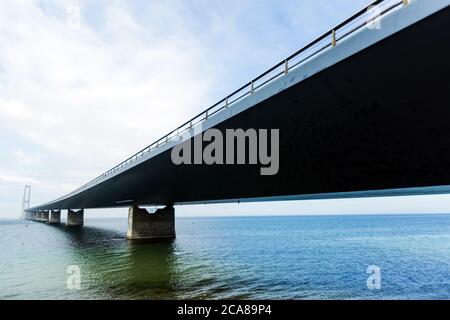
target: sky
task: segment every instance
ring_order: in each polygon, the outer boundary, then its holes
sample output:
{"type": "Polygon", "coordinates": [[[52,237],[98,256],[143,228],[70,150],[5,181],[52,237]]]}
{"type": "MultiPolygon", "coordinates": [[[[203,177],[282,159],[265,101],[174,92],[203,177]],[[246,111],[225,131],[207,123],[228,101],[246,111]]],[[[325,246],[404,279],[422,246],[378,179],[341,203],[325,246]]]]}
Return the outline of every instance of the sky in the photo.
{"type": "MultiPolygon", "coordinates": [[[[24,185],[32,185],[32,205],[43,203],[70,192],[128,157],[222,98],[371,2],[367,0],[153,0],[146,1],[82,0],[1,0],[0,8],[0,218],[18,217],[20,211],[24,185]]],[[[278,202],[258,204],[243,204],[184,206],[177,208],[177,214],[184,215],[325,214],[334,214],[447,212],[450,196],[435,196],[278,202]]],[[[92,211],[93,216],[126,215],[126,209],[92,211]]]]}

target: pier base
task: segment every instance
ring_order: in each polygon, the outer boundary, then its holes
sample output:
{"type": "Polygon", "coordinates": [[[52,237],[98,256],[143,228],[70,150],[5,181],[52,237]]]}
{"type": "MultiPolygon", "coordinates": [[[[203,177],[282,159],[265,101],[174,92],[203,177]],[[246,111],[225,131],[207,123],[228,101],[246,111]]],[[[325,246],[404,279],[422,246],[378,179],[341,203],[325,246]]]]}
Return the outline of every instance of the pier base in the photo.
{"type": "Polygon", "coordinates": [[[84,223],[84,210],[77,211],[71,210],[69,208],[68,212],[66,225],[69,226],[82,226],[84,223]]]}
{"type": "Polygon", "coordinates": [[[53,224],[57,224],[61,223],[61,211],[59,210],[52,210],[50,213],[50,219],[49,223],[53,224]]]}
{"type": "Polygon", "coordinates": [[[146,209],[142,209],[137,206],[134,206],[129,208],[128,221],[128,229],[126,237],[131,240],[147,240],[168,239],[172,239],[176,237],[175,230],[175,211],[172,206],[166,207],[162,209],[158,209],[155,213],[149,213],[146,209]]]}
{"type": "Polygon", "coordinates": [[[40,221],[43,222],[49,222],[49,211],[44,211],[41,213],[41,217],[40,221]]]}

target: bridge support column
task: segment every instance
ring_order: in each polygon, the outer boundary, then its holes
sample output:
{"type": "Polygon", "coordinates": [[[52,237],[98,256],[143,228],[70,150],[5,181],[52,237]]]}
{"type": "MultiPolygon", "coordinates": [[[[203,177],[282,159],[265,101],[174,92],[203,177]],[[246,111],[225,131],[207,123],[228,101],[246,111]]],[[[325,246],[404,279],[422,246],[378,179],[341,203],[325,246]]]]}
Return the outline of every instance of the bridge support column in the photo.
{"type": "Polygon", "coordinates": [[[69,208],[68,213],[66,226],[82,226],[84,223],[84,210],[77,211],[71,210],[69,208]]]}
{"type": "Polygon", "coordinates": [[[44,222],[45,220],[44,213],[45,215],[44,211],[40,210],[39,212],[38,210],[37,217],[36,221],[40,222],[44,222]]]}
{"type": "Polygon", "coordinates": [[[146,210],[142,209],[137,206],[129,207],[128,222],[128,229],[126,237],[131,240],[141,240],[150,239],[154,240],[159,239],[172,239],[176,237],[175,230],[175,211],[173,207],[169,206],[162,209],[158,209],[155,213],[150,213],[146,210]]]}
{"type": "Polygon", "coordinates": [[[49,222],[49,211],[46,210],[42,212],[41,221],[44,222],[49,222]]]}
{"type": "Polygon", "coordinates": [[[60,219],[61,214],[61,210],[51,210],[50,215],[50,219],[49,223],[55,224],[59,224],[61,221],[61,217],[60,219]]]}

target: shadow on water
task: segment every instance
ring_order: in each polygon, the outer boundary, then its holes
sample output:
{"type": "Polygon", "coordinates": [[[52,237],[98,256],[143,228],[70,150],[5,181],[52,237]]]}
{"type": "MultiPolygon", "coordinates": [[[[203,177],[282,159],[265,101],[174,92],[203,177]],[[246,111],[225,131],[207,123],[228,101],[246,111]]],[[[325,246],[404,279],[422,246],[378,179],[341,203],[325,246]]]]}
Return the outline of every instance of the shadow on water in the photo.
{"type": "Polygon", "coordinates": [[[127,241],[123,233],[117,231],[87,226],[81,227],[68,227],[61,225],[51,225],[57,230],[61,231],[67,241],[67,247],[70,252],[72,264],[80,266],[82,281],[81,295],[85,289],[89,292],[88,296],[109,299],[164,299],[175,298],[176,292],[174,284],[178,282],[178,274],[174,267],[176,257],[174,253],[175,247],[174,240],[152,243],[127,241]]]}
{"type": "Polygon", "coordinates": [[[61,233],[65,242],[64,247],[69,256],[68,265],[76,265],[80,267],[81,271],[82,290],[72,298],[129,299],[167,299],[248,298],[248,293],[241,289],[251,286],[239,275],[232,271],[226,272],[223,267],[210,260],[210,255],[202,250],[186,251],[186,241],[174,239],[162,241],[131,241],[126,239],[124,234],[119,231],[90,226],[78,227],[67,227],[63,225],[52,225],[52,227],[61,233]]]}

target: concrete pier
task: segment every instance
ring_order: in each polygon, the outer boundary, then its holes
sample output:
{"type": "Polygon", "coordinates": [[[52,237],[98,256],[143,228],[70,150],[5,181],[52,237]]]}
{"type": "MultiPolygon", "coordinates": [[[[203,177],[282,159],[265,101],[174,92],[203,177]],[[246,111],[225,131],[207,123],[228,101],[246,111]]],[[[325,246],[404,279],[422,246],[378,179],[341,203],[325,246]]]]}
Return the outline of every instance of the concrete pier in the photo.
{"type": "Polygon", "coordinates": [[[84,223],[84,211],[83,209],[78,211],[72,210],[69,209],[68,212],[66,225],[69,226],[82,226],[84,223]]]}
{"type": "Polygon", "coordinates": [[[61,210],[51,210],[50,214],[50,218],[49,223],[56,224],[62,223],[61,222],[61,210]]]}
{"type": "Polygon", "coordinates": [[[37,212],[35,221],[42,222],[48,222],[49,220],[49,211],[42,211],[42,210],[37,212]]]}
{"type": "Polygon", "coordinates": [[[142,209],[137,206],[134,206],[129,208],[128,221],[128,229],[126,237],[131,240],[139,240],[150,239],[154,240],[161,239],[172,239],[176,237],[175,230],[175,211],[173,207],[169,206],[162,209],[158,209],[155,213],[149,213],[146,209],[142,209]]]}
{"type": "Polygon", "coordinates": [[[49,211],[43,211],[41,215],[41,221],[44,222],[49,222],[49,211]]]}

